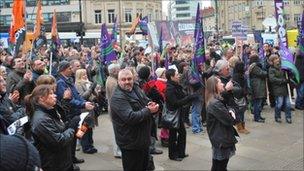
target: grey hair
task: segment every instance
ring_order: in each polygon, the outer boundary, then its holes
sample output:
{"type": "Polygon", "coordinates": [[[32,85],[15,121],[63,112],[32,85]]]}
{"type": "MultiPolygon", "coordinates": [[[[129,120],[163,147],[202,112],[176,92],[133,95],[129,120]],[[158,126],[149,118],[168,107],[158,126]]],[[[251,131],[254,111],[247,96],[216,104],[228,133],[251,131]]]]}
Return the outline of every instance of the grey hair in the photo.
{"type": "Polygon", "coordinates": [[[120,69],[120,65],[116,63],[113,63],[108,66],[108,70],[109,74],[113,74],[116,68],[117,69],[119,70],[120,69]]]}

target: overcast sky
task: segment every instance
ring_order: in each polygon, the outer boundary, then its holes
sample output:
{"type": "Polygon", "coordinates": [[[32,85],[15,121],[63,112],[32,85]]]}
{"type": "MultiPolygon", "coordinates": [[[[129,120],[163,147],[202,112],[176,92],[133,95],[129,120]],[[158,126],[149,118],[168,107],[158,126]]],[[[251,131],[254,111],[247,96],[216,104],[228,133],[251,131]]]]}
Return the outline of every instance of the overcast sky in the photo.
{"type": "MultiPolygon", "coordinates": [[[[168,2],[169,4],[170,0],[163,0],[162,5],[162,10],[167,16],[168,14],[168,2]]],[[[203,7],[206,7],[211,6],[211,0],[193,0],[191,1],[203,2],[201,3],[203,7]]]]}

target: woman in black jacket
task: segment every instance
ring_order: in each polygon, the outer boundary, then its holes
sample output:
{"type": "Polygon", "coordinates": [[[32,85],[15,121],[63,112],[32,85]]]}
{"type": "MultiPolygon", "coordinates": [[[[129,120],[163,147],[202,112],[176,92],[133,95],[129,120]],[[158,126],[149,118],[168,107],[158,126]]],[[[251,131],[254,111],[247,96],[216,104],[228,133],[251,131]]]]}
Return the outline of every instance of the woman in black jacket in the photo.
{"type": "Polygon", "coordinates": [[[237,142],[235,136],[239,136],[233,126],[236,122],[235,117],[235,113],[231,110],[228,109],[221,96],[221,94],[224,90],[224,85],[219,78],[215,76],[211,76],[207,81],[206,86],[206,92],[207,114],[207,130],[212,146],[212,166],[211,171],[222,171],[227,170],[227,165],[230,157],[234,155],[236,150],[235,145],[237,142]]]}
{"type": "Polygon", "coordinates": [[[41,160],[42,168],[45,171],[62,171],[73,170],[72,160],[71,155],[71,144],[73,140],[75,130],[78,127],[79,117],[75,117],[72,119],[67,127],[63,122],[60,115],[55,108],[56,102],[56,96],[54,93],[54,87],[49,85],[38,85],[33,91],[30,95],[26,96],[25,100],[26,108],[31,123],[31,127],[32,133],[35,143],[34,143],[39,152],[41,160]]]}
{"type": "Polygon", "coordinates": [[[172,69],[170,69],[166,71],[167,84],[167,89],[165,94],[166,102],[167,109],[173,111],[177,109],[180,110],[179,123],[179,128],[177,129],[169,129],[169,158],[172,160],[178,161],[182,161],[183,159],[184,158],[188,156],[188,154],[185,154],[186,144],[186,131],[183,123],[184,123],[183,119],[184,119],[185,112],[183,106],[187,104],[187,103],[191,103],[195,98],[198,98],[198,95],[195,94],[187,96],[184,94],[183,89],[181,85],[179,85],[179,74],[176,70],[172,69]]]}

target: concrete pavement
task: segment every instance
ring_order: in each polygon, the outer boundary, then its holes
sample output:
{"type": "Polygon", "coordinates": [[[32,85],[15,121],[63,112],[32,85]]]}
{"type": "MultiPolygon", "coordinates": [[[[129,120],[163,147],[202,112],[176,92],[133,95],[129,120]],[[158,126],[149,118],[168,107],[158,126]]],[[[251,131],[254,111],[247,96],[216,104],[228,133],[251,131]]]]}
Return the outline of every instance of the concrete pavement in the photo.
{"type": "MultiPolygon", "coordinates": [[[[284,119],[281,124],[274,122],[274,109],[270,108],[267,105],[263,111],[262,116],[266,118],[266,123],[257,123],[252,121],[253,116],[248,111],[246,114],[246,125],[251,133],[247,135],[242,134],[236,147],[237,148],[236,155],[231,158],[228,165],[228,170],[304,170],[303,161],[303,120],[304,112],[297,110],[292,112],[293,124],[287,124],[284,119]]],[[[158,141],[156,146],[165,152],[161,155],[154,155],[154,159],[156,170],[210,170],[212,161],[211,158],[211,145],[204,127],[204,133],[197,135],[191,134],[191,129],[187,129],[187,144],[186,151],[189,157],[180,162],[172,161],[168,159],[168,153],[167,148],[163,148],[158,141]]],[[[77,152],[77,157],[85,159],[85,163],[79,165],[82,170],[122,170],[122,165],[121,160],[113,157],[112,147],[113,129],[108,114],[104,114],[99,117],[99,127],[96,127],[94,131],[94,146],[98,149],[98,153],[94,154],[85,154],[81,152],[77,152]]],[[[284,113],[282,113],[282,118],[284,118],[284,113]]]]}

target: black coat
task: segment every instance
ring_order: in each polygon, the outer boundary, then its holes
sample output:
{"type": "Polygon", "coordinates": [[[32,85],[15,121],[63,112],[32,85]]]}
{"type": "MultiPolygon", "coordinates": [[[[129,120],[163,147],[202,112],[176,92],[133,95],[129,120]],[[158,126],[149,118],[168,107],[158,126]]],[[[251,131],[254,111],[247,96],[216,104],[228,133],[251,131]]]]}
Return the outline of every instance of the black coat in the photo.
{"type": "Polygon", "coordinates": [[[225,148],[234,146],[237,142],[237,139],[234,137],[239,135],[238,134],[233,126],[235,122],[234,118],[229,114],[228,109],[222,100],[216,99],[212,99],[209,103],[207,107],[207,130],[212,146],[216,148],[225,148]]]}
{"type": "Polygon", "coordinates": [[[74,136],[74,130],[70,128],[66,129],[65,124],[61,120],[56,110],[48,110],[39,106],[34,113],[33,117],[31,119],[32,133],[35,143],[35,145],[39,152],[41,160],[42,166],[43,171],[63,171],[69,169],[72,165],[71,148],[71,144],[73,140],[74,136]]]}
{"type": "Polygon", "coordinates": [[[120,86],[117,86],[113,93],[110,103],[111,112],[116,142],[119,147],[123,149],[144,149],[148,148],[150,144],[151,126],[151,114],[148,108],[146,107],[149,101],[147,97],[137,84],[134,84],[132,92],[128,92],[120,88],[120,86]]]}
{"type": "Polygon", "coordinates": [[[18,108],[9,98],[7,94],[2,94],[4,95],[0,95],[0,115],[2,115],[4,120],[5,120],[8,125],[6,125],[7,127],[14,122],[19,119],[26,115],[25,110],[24,108],[18,108]]]}
{"type": "Polygon", "coordinates": [[[266,98],[266,85],[267,71],[263,70],[261,64],[257,63],[253,63],[249,66],[250,84],[250,90],[252,98],[253,99],[262,98],[266,98]]]}
{"type": "Polygon", "coordinates": [[[183,91],[183,87],[180,85],[170,80],[168,80],[167,83],[167,87],[165,95],[166,99],[166,105],[169,110],[175,110],[181,108],[188,103],[192,103],[190,102],[196,97],[190,96],[192,95],[186,96],[183,91]]]}

